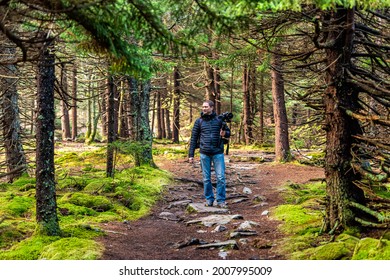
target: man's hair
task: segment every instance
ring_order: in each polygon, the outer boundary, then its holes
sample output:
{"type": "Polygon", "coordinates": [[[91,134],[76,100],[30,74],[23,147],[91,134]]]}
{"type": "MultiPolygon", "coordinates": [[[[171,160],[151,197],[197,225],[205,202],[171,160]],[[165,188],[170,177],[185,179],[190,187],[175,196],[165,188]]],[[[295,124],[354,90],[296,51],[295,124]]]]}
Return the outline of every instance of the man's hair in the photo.
{"type": "Polygon", "coordinates": [[[211,107],[214,107],[214,102],[210,100],[207,100],[202,103],[209,103],[207,104],[211,107]]]}

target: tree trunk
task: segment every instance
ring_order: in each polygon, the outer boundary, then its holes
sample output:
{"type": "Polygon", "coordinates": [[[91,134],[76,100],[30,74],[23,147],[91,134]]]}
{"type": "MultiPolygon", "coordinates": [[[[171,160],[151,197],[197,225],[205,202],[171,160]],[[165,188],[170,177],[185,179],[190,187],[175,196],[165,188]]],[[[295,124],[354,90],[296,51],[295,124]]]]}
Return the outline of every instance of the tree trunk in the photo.
{"type": "Polygon", "coordinates": [[[135,141],[139,141],[140,139],[139,133],[140,119],[140,114],[139,116],[140,110],[140,95],[138,87],[138,83],[136,79],[131,77],[128,79],[130,95],[129,110],[130,114],[129,119],[130,136],[130,140],[135,141]]]}
{"type": "Polygon", "coordinates": [[[180,99],[181,95],[180,82],[180,73],[177,67],[175,67],[174,70],[174,105],[173,110],[174,114],[173,119],[173,143],[179,143],[180,120],[180,99]]]}
{"type": "Polygon", "coordinates": [[[252,127],[251,106],[251,96],[249,88],[250,80],[249,70],[247,66],[248,65],[244,65],[243,72],[243,79],[242,83],[243,89],[243,124],[244,134],[245,144],[247,145],[251,144],[253,140],[252,127]]]}
{"type": "Polygon", "coordinates": [[[163,106],[160,111],[161,128],[162,132],[161,130],[161,135],[163,139],[166,139],[167,137],[167,135],[165,123],[166,111],[163,106]]]}
{"type": "Polygon", "coordinates": [[[107,80],[107,137],[107,148],[106,177],[114,177],[114,149],[111,144],[116,140],[115,114],[115,96],[113,78],[110,74],[107,80]]]}
{"type": "Polygon", "coordinates": [[[126,109],[127,99],[125,95],[125,86],[123,80],[121,80],[119,94],[120,94],[119,101],[119,110],[118,114],[119,122],[118,134],[122,139],[126,139],[128,136],[128,128],[127,123],[128,125],[126,114],[126,109]]]}
{"type": "Polygon", "coordinates": [[[90,73],[88,76],[87,96],[87,121],[85,137],[85,141],[88,145],[89,144],[94,140],[91,139],[92,127],[92,100],[93,96],[92,87],[92,79],[93,77],[90,73]]]}
{"type": "Polygon", "coordinates": [[[104,84],[103,81],[101,85],[99,85],[103,88],[106,88],[106,92],[105,93],[101,99],[100,108],[101,116],[101,128],[102,138],[107,137],[108,132],[107,131],[107,96],[110,94],[108,93],[109,89],[107,87],[107,80],[104,84]]]}
{"type": "Polygon", "coordinates": [[[72,118],[72,140],[75,141],[77,137],[78,132],[77,125],[77,80],[77,66],[75,63],[73,68],[72,87],[72,112],[71,110],[72,118]]]}
{"type": "Polygon", "coordinates": [[[221,113],[221,90],[220,81],[221,79],[220,74],[220,70],[217,66],[215,69],[214,67],[214,83],[215,91],[214,89],[215,95],[215,108],[217,115],[220,115],[221,113]]]}
{"type": "Polygon", "coordinates": [[[156,110],[157,120],[157,139],[162,139],[162,114],[161,109],[162,111],[161,104],[161,94],[159,90],[156,94],[157,104],[156,110]]]}
{"type": "Polygon", "coordinates": [[[166,113],[164,114],[165,116],[165,123],[164,121],[165,125],[166,137],[168,139],[172,139],[173,134],[171,128],[170,114],[169,109],[164,109],[162,110],[166,113]]]}
{"type": "MultiPolygon", "coordinates": [[[[23,173],[27,166],[26,159],[21,139],[21,126],[19,116],[18,94],[17,87],[17,69],[15,65],[5,65],[0,68],[0,89],[1,115],[0,115],[3,138],[5,148],[7,172],[7,180],[10,182],[19,177],[23,173]]],[[[15,48],[10,48],[0,47],[0,52],[2,57],[7,58],[9,57],[14,58],[16,52],[15,48]]]]}
{"type": "Polygon", "coordinates": [[[265,90],[264,79],[264,73],[262,72],[260,72],[260,83],[259,102],[258,106],[259,114],[259,141],[261,144],[264,143],[264,94],[265,90]]]}
{"type": "Polygon", "coordinates": [[[140,132],[139,130],[140,137],[140,141],[143,145],[142,146],[142,151],[141,156],[139,159],[138,165],[149,165],[153,167],[156,166],[153,160],[152,147],[152,142],[153,138],[150,127],[149,122],[149,116],[150,96],[151,86],[150,81],[147,81],[142,84],[142,88],[140,102],[140,132]]]}
{"type": "Polygon", "coordinates": [[[36,143],[36,220],[38,224],[38,231],[43,234],[48,235],[60,235],[60,229],[56,209],[57,211],[55,184],[54,149],[54,133],[55,129],[54,124],[55,117],[54,102],[54,84],[55,80],[54,59],[53,51],[50,47],[50,43],[45,42],[41,50],[40,57],[40,61],[38,62],[37,93],[36,143]]]}
{"type": "Polygon", "coordinates": [[[214,71],[213,67],[206,62],[205,63],[206,81],[206,98],[204,99],[210,100],[214,102],[214,105],[216,102],[216,98],[214,80],[214,71]]]}
{"type": "Polygon", "coordinates": [[[347,109],[353,110],[358,104],[357,99],[358,97],[352,86],[348,85],[345,67],[351,67],[351,54],[353,46],[354,26],[354,10],[339,9],[330,13],[329,22],[323,22],[329,31],[327,35],[328,40],[337,42],[330,48],[326,49],[327,65],[326,79],[327,87],[324,98],[325,112],[326,147],[325,166],[327,201],[325,223],[327,230],[342,230],[347,227],[355,225],[355,214],[349,205],[349,201],[364,202],[364,193],[352,183],[358,178],[351,167],[351,162],[352,158],[351,151],[353,147],[354,140],[353,135],[360,134],[361,130],[358,121],[348,116],[345,111],[347,109]]]}
{"type": "Polygon", "coordinates": [[[62,139],[63,141],[67,141],[71,139],[70,120],[69,115],[68,104],[69,100],[68,95],[68,91],[67,76],[66,65],[65,63],[61,63],[61,88],[60,92],[61,100],[61,121],[62,135],[62,139]]]}
{"type": "Polygon", "coordinates": [[[272,79],[272,85],[273,107],[275,122],[275,151],[276,161],[289,161],[291,157],[289,143],[288,125],[286,109],[284,95],[284,79],[281,71],[282,69],[282,62],[280,56],[277,54],[272,54],[272,74],[271,72],[272,79]]]}

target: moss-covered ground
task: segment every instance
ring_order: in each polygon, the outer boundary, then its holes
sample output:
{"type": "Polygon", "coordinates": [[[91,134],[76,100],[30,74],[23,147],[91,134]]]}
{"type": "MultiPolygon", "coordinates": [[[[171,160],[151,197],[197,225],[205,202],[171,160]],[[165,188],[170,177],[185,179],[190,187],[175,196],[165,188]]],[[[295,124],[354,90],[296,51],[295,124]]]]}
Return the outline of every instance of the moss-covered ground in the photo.
{"type": "MultiPolygon", "coordinates": [[[[106,155],[104,147],[91,147],[83,148],[59,146],[56,150],[55,162],[56,166],[56,187],[58,215],[62,235],[58,237],[49,237],[37,235],[35,231],[35,178],[27,174],[10,184],[4,182],[0,186],[0,259],[16,260],[54,259],[79,260],[99,259],[103,250],[102,245],[94,240],[104,232],[99,227],[100,223],[114,221],[134,220],[147,214],[151,207],[159,197],[164,188],[171,179],[171,175],[160,169],[147,166],[134,167],[131,156],[124,154],[116,154],[116,170],[114,178],[106,178],[105,173],[105,165],[106,155]]],[[[157,154],[174,154],[175,149],[169,150],[154,152],[157,154]]]]}
{"type": "Polygon", "coordinates": [[[390,260],[390,234],[383,230],[381,238],[364,238],[361,231],[351,229],[337,236],[330,235],[322,232],[322,227],[325,210],[324,208],[325,184],[320,182],[302,185],[292,184],[283,186],[282,190],[286,201],[286,204],[275,207],[272,212],[274,218],[284,222],[280,225],[281,229],[287,236],[278,247],[281,253],[289,259],[309,260],[390,260]]]}

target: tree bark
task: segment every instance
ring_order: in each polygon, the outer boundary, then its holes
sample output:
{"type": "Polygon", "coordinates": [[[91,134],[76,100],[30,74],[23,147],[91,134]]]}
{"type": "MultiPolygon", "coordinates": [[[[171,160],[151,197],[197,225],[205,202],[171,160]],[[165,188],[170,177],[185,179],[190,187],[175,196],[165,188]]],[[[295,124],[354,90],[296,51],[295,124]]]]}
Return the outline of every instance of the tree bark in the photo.
{"type": "Polygon", "coordinates": [[[38,224],[38,231],[43,234],[52,236],[56,235],[60,235],[60,229],[56,210],[57,210],[55,183],[54,150],[54,133],[55,129],[54,124],[55,117],[54,102],[54,84],[55,80],[54,59],[54,55],[49,42],[45,42],[41,50],[40,59],[38,63],[37,94],[36,142],[36,220],[38,224]]]}
{"type": "Polygon", "coordinates": [[[213,67],[206,62],[205,63],[206,81],[206,99],[214,102],[214,105],[216,102],[215,86],[214,81],[214,71],[213,67]]]}
{"type": "Polygon", "coordinates": [[[75,141],[77,137],[78,133],[77,124],[78,124],[77,115],[77,71],[77,66],[78,65],[74,64],[72,74],[73,74],[72,79],[72,108],[71,112],[72,118],[72,140],[75,141]]]}
{"type": "Polygon", "coordinates": [[[174,105],[173,114],[174,112],[173,121],[173,143],[179,143],[180,120],[180,100],[181,96],[180,81],[180,73],[177,67],[175,67],[174,70],[174,105]]]}
{"type": "Polygon", "coordinates": [[[61,63],[61,94],[60,92],[61,100],[61,121],[62,135],[62,139],[63,141],[67,141],[71,139],[70,121],[69,114],[68,105],[69,101],[67,76],[66,65],[65,63],[61,63]]]}
{"type": "Polygon", "coordinates": [[[250,80],[249,70],[247,65],[244,65],[243,70],[243,78],[242,82],[243,90],[243,124],[244,134],[245,144],[248,145],[252,143],[253,139],[252,128],[251,107],[251,96],[249,88],[250,80]]]}
{"type": "Polygon", "coordinates": [[[259,101],[258,105],[259,115],[259,139],[258,139],[261,144],[264,143],[264,94],[265,90],[264,79],[264,73],[262,72],[260,72],[260,84],[259,101]]]}
{"type": "Polygon", "coordinates": [[[325,29],[330,30],[327,34],[327,40],[337,42],[330,48],[326,49],[327,66],[326,79],[328,86],[323,100],[325,108],[326,151],[325,162],[325,166],[327,201],[325,223],[327,230],[342,230],[347,227],[356,225],[355,220],[355,214],[349,205],[350,200],[361,203],[364,201],[364,193],[352,183],[358,178],[351,168],[351,162],[352,158],[351,151],[354,141],[353,135],[360,134],[361,130],[358,121],[348,116],[344,110],[358,107],[358,97],[352,86],[348,85],[345,68],[351,66],[351,54],[353,46],[354,26],[354,10],[337,9],[329,14],[329,21],[324,22],[325,29]]]}
{"type": "Polygon", "coordinates": [[[114,177],[114,149],[111,144],[116,140],[116,136],[115,115],[115,97],[113,77],[110,75],[107,79],[107,148],[106,177],[114,177]]]}
{"type": "Polygon", "coordinates": [[[156,138],[158,139],[162,139],[162,129],[163,131],[162,124],[162,115],[163,117],[161,110],[162,110],[161,105],[161,94],[160,90],[156,93],[156,97],[157,101],[156,104],[157,104],[156,108],[157,122],[157,134],[156,138]]]}
{"type": "Polygon", "coordinates": [[[271,72],[272,79],[272,87],[273,107],[275,122],[275,151],[276,161],[289,161],[291,156],[290,152],[289,139],[288,126],[287,115],[284,96],[284,79],[281,71],[282,69],[282,62],[280,56],[277,54],[272,54],[272,74],[271,72]]]}
{"type": "MultiPolygon", "coordinates": [[[[5,65],[0,68],[0,85],[1,119],[1,124],[6,157],[7,177],[8,182],[12,182],[16,178],[20,177],[27,167],[26,157],[24,151],[21,138],[21,127],[19,115],[18,95],[17,86],[17,69],[15,65],[5,65]]],[[[15,48],[0,47],[1,56],[6,59],[10,57],[13,58],[16,52],[15,48]]]]}
{"type": "Polygon", "coordinates": [[[140,137],[140,141],[143,145],[142,146],[142,151],[141,156],[139,159],[138,165],[148,165],[154,167],[156,166],[153,160],[152,147],[152,142],[153,138],[150,127],[149,120],[150,93],[151,89],[151,85],[150,81],[145,81],[142,85],[142,89],[140,97],[140,132],[139,130],[140,137]]]}
{"type": "Polygon", "coordinates": [[[130,117],[129,115],[130,140],[135,141],[139,141],[140,139],[139,133],[140,119],[140,95],[138,87],[138,83],[136,79],[132,77],[128,77],[129,88],[130,93],[129,91],[130,98],[129,107],[130,117]]]}

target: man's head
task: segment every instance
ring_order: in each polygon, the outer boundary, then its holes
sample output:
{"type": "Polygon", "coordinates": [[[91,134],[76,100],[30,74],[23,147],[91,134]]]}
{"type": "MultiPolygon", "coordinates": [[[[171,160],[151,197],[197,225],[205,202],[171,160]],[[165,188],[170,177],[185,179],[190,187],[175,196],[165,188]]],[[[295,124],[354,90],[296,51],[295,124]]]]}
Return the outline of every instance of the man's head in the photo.
{"type": "Polygon", "coordinates": [[[208,115],[212,114],[214,107],[214,102],[209,100],[205,101],[204,100],[202,107],[202,112],[207,115],[208,115]]]}

